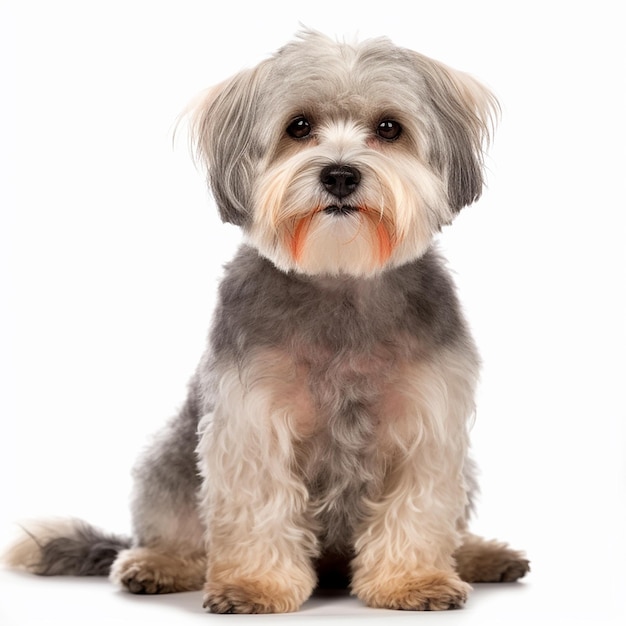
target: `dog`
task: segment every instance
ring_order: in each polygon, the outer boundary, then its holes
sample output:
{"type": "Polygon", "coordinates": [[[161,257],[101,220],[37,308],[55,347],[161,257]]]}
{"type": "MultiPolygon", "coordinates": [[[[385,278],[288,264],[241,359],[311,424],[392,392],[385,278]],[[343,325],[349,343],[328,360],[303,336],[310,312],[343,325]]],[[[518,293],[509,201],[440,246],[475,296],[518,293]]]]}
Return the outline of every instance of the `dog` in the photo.
{"type": "Polygon", "coordinates": [[[204,167],[222,220],[241,226],[245,239],[233,261],[225,267],[208,347],[190,383],[186,404],[144,453],[134,471],[132,538],[113,537],[78,519],[29,524],[4,559],[11,566],[39,574],[106,575],[130,592],[152,594],[204,589],[204,608],[213,613],[275,613],[296,611],[318,586],[345,585],[369,607],[411,610],[442,610],[462,607],[474,582],[516,581],[530,570],[524,553],[471,534],[467,527],[477,486],[467,441],[480,362],[450,277],[432,239],[462,208],[478,200],[483,187],[483,156],[499,111],[495,97],[472,77],[380,37],[358,43],[338,42],[306,29],[271,57],[207,91],[188,113],[191,147],[204,167]]]}

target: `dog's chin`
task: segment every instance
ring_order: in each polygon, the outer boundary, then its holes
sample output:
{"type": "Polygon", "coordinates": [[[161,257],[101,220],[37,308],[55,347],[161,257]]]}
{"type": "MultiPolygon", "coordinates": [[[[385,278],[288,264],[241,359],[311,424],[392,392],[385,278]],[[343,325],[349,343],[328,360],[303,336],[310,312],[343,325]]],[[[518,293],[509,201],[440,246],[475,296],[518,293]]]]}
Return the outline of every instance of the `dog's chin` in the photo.
{"type": "Polygon", "coordinates": [[[314,276],[346,276],[362,278],[373,277],[392,267],[421,255],[428,246],[427,242],[410,241],[410,246],[406,245],[405,237],[398,237],[394,225],[388,217],[368,207],[338,203],[314,209],[303,215],[294,218],[280,227],[278,235],[269,240],[266,232],[249,233],[248,242],[257,248],[262,255],[270,259],[279,269],[314,276]]]}
{"type": "Polygon", "coordinates": [[[391,251],[391,237],[381,221],[374,225],[364,209],[351,205],[333,204],[299,221],[289,241],[291,255],[299,271],[310,274],[345,274],[357,276],[368,276],[381,271],[388,261],[391,251]]]}

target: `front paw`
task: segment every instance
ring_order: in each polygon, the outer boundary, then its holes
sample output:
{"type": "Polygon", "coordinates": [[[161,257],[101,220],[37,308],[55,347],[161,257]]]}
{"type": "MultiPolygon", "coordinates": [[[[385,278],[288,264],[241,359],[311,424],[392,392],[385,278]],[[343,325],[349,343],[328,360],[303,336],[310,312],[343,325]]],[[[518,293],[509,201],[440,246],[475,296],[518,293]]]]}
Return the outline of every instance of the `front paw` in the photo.
{"type": "Polygon", "coordinates": [[[268,575],[262,579],[252,580],[243,579],[224,581],[208,581],[204,587],[203,608],[212,613],[264,614],[271,613],[284,613],[297,611],[312,593],[313,581],[298,585],[295,581],[273,579],[268,575]]]}
{"type": "Polygon", "coordinates": [[[414,575],[383,581],[372,582],[358,586],[353,586],[354,593],[370,607],[403,610],[426,611],[436,611],[461,608],[467,600],[471,587],[460,579],[456,574],[443,571],[437,571],[418,575],[414,575]]]}

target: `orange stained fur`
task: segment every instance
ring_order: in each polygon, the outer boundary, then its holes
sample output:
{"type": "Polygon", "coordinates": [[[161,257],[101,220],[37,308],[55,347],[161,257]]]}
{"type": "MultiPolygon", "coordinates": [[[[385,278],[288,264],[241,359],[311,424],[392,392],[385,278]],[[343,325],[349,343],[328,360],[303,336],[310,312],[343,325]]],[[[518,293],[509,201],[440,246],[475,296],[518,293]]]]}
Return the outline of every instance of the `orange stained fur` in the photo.
{"type": "Polygon", "coordinates": [[[320,209],[317,209],[310,214],[297,220],[291,240],[291,244],[290,248],[293,259],[297,262],[300,260],[305,240],[312,220],[314,216],[320,209]]]}
{"type": "Polygon", "coordinates": [[[395,231],[392,223],[383,215],[382,210],[380,212],[366,207],[359,209],[370,221],[374,227],[378,246],[377,253],[377,258],[380,266],[383,266],[390,258],[395,246],[395,235],[390,234],[395,231]]]}
{"type": "Polygon", "coordinates": [[[384,265],[391,255],[393,250],[393,246],[388,231],[382,222],[378,222],[376,229],[378,240],[378,256],[380,266],[384,265]]]}

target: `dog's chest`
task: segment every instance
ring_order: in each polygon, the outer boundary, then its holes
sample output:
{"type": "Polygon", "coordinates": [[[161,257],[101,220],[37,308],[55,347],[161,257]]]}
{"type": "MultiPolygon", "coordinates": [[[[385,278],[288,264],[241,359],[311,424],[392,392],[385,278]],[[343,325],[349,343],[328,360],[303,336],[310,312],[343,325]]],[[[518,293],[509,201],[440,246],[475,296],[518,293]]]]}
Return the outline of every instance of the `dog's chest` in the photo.
{"type": "Polygon", "coordinates": [[[300,355],[299,366],[312,409],[308,416],[309,422],[303,424],[302,438],[298,448],[298,466],[309,489],[311,513],[320,527],[320,538],[325,546],[340,550],[351,543],[354,530],[365,514],[363,502],[367,498],[374,498],[384,479],[384,452],[379,445],[380,433],[389,426],[389,415],[393,420],[392,390],[401,360],[392,345],[370,345],[368,350],[345,350],[335,353],[327,349],[312,345],[300,355]]]}

